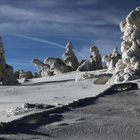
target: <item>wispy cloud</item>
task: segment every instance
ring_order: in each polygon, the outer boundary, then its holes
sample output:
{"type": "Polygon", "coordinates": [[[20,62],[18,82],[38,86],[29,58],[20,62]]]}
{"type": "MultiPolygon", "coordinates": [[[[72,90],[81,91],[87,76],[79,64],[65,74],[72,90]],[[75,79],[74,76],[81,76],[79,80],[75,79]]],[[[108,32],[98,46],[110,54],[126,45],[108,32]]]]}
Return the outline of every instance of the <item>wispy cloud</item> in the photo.
{"type": "Polygon", "coordinates": [[[27,39],[34,41],[41,42],[41,43],[50,44],[50,45],[64,49],[65,49],[65,47],[59,44],[46,40],[33,37],[23,35],[17,34],[13,34],[14,36],[27,39]]]}
{"type": "Polygon", "coordinates": [[[114,1],[110,0],[51,0],[0,0],[0,31],[1,35],[5,35],[7,43],[5,49],[8,45],[12,48],[13,52],[8,49],[5,51],[8,52],[8,58],[11,59],[12,64],[20,64],[20,59],[24,66],[30,61],[31,57],[27,58],[25,62],[22,61],[23,57],[19,56],[21,49],[16,52],[15,49],[22,48],[24,56],[30,53],[29,50],[33,51],[33,47],[30,46],[35,46],[34,48],[40,51],[35,51],[36,54],[32,54],[32,58],[34,55],[39,56],[42,60],[42,51],[44,55],[51,55],[59,57],[65,48],[64,44],[70,39],[76,47],[76,53],[79,58],[84,59],[89,56],[89,43],[95,43],[103,55],[111,52],[113,47],[119,46],[121,41],[120,39],[121,35],[119,27],[119,22],[125,18],[129,11],[139,5],[138,0],[129,1],[127,0],[118,0],[114,1]],[[49,48],[45,54],[47,46],[56,46],[62,49],[55,49],[60,51],[56,53],[53,49],[49,48]],[[14,55],[15,61],[12,61],[13,53],[18,53],[14,55]],[[28,39],[28,41],[24,42],[26,41],[18,38],[28,39]],[[11,44],[12,37],[15,39],[11,44]],[[33,43],[36,41],[43,44],[33,43]],[[46,46],[41,48],[41,51],[39,46],[46,46]],[[16,37],[13,37],[15,33],[16,37]],[[18,63],[16,63],[16,58],[17,60],[18,63]]]}
{"type": "MultiPolygon", "coordinates": [[[[38,38],[28,36],[17,34],[12,34],[17,37],[26,39],[39,42],[42,43],[49,44],[49,45],[63,49],[66,49],[66,47],[57,43],[46,40],[38,38]]],[[[83,58],[84,57],[84,53],[78,51],[74,49],[74,51],[75,51],[79,58],[83,58]]],[[[48,47],[48,46],[47,45],[47,47],[48,47]]]]}
{"type": "Polygon", "coordinates": [[[4,3],[0,5],[0,32],[3,33],[11,33],[13,32],[21,34],[22,33],[31,34],[29,35],[37,34],[38,32],[45,35],[50,34],[62,34],[69,35],[69,34],[73,35],[77,34],[82,35],[82,34],[86,35],[90,34],[92,35],[95,33],[94,30],[98,30],[100,27],[105,26],[115,25],[115,26],[119,23],[120,19],[120,15],[119,17],[116,12],[114,15],[114,13],[108,10],[108,8],[102,8],[102,11],[94,7],[100,2],[96,0],[90,1],[92,0],[80,0],[74,1],[62,0],[62,2],[58,2],[58,0],[54,0],[52,1],[48,0],[44,1],[32,0],[28,1],[22,1],[15,0],[18,2],[11,3],[13,2],[8,2],[4,4],[4,3]],[[93,8],[89,8],[92,4],[93,8]]]}

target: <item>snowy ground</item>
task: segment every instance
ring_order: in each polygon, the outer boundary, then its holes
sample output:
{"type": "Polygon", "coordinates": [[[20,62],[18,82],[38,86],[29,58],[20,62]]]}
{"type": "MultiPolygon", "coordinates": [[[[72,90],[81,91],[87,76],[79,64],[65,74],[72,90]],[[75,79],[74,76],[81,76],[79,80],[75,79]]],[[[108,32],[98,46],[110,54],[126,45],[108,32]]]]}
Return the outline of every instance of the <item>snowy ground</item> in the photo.
{"type": "MultiPolygon", "coordinates": [[[[115,85],[112,86],[104,84],[93,84],[96,83],[103,83],[104,79],[102,74],[106,74],[106,70],[100,70],[102,71],[87,72],[91,74],[102,75],[101,79],[97,82],[96,78],[89,79],[76,82],[73,80],[77,77],[81,77],[81,75],[86,73],[80,72],[74,72],[52,77],[44,78],[33,79],[23,83],[18,86],[1,86],[0,89],[0,134],[0,139],[5,140],[11,140],[18,139],[16,140],[28,139],[67,140],[132,140],[136,140],[140,138],[140,106],[140,91],[135,83],[140,87],[140,81],[138,80],[133,81],[134,84],[130,83],[129,89],[132,91],[119,92],[126,90],[125,86],[115,85]],[[53,107],[48,109],[48,105],[54,105],[53,107]],[[116,93],[116,89],[120,89],[116,93]]],[[[129,83],[122,84],[127,86],[127,88],[129,83]]]]}
{"type": "Polygon", "coordinates": [[[32,139],[45,140],[43,139],[52,140],[138,140],[140,137],[140,90],[130,90],[132,91],[119,92],[117,93],[113,92],[105,95],[98,98],[92,98],[92,100],[88,100],[84,103],[72,107],[55,110],[56,111],[47,113],[47,112],[32,116],[26,118],[15,122],[10,124],[7,128],[0,130],[0,139],[5,140],[15,140],[32,139]]]}
{"type": "MultiPolygon", "coordinates": [[[[67,73],[62,75],[51,77],[45,78],[41,78],[30,80],[29,81],[18,86],[1,86],[0,89],[0,122],[9,122],[13,120],[18,119],[24,116],[38,112],[47,110],[45,108],[40,110],[41,109],[30,108],[32,109],[27,109],[23,108],[24,103],[37,104],[46,104],[58,106],[65,105],[79,99],[88,97],[92,97],[96,96],[106,89],[109,85],[99,85],[93,84],[93,79],[85,80],[76,82],[73,80],[77,77],[81,77],[79,76],[85,73],[81,72],[73,72],[71,73],[67,73]]],[[[100,74],[105,72],[105,70],[101,70],[103,71],[90,72],[88,73],[93,73],[100,74]]]]}

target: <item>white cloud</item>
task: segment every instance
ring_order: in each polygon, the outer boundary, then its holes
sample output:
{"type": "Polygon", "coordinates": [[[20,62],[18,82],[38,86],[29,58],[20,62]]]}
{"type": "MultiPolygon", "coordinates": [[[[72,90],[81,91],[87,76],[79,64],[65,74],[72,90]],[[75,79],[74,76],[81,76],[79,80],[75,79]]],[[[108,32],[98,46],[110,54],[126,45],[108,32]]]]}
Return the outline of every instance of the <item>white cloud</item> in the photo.
{"type": "MultiPolygon", "coordinates": [[[[75,9],[66,8],[66,3],[58,3],[58,1],[50,1],[48,0],[43,3],[36,0],[35,1],[31,1],[27,6],[21,6],[17,7],[14,5],[9,4],[1,5],[0,6],[0,32],[4,33],[7,32],[23,33],[32,34],[30,33],[36,34],[40,31],[41,32],[46,30],[46,33],[50,33],[50,34],[54,33],[65,34],[80,34],[84,33],[88,34],[93,34],[94,32],[94,28],[98,28],[95,26],[105,26],[110,25],[108,24],[114,25],[118,24],[119,20],[119,16],[118,18],[117,15],[112,15],[112,13],[109,13],[108,10],[86,9],[82,8],[79,10],[75,8],[75,9]],[[40,7],[44,5],[45,6],[41,9],[37,9],[34,8],[37,3],[40,7]],[[61,4],[64,6],[62,7],[53,7],[59,5],[57,4],[61,4]],[[33,6],[30,6],[32,2],[33,6]]],[[[97,3],[97,0],[93,1],[86,1],[82,0],[84,1],[78,1],[74,3],[76,6],[81,5],[89,4],[95,2],[93,3],[97,3]]],[[[23,3],[25,2],[20,2],[23,3]]]]}

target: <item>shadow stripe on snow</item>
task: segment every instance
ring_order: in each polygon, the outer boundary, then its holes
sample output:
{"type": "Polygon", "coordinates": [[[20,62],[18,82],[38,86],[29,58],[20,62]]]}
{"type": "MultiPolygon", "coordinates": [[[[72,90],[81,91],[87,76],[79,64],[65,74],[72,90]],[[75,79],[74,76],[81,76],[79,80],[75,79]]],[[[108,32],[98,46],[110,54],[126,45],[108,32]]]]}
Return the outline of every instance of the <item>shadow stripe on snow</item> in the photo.
{"type": "MultiPolygon", "coordinates": [[[[76,100],[78,101],[72,101],[74,102],[67,104],[69,105],[64,105],[50,109],[44,111],[44,110],[37,113],[31,114],[20,118],[12,121],[10,122],[4,123],[0,123],[0,133],[6,132],[7,128],[9,131],[10,127],[12,129],[13,126],[22,124],[23,123],[29,120],[33,120],[32,119],[43,115],[48,116],[48,120],[49,119],[49,115],[52,114],[62,113],[68,111],[72,108],[72,109],[85,106],[92,104],[99,98],[104,96],[109,95],[117,94],[118,92],[122,92],[132,90],[138,90],[138,85],[137,83],[133,83],[129,82],[130,83],[124,83],[111,85],[111,86],[96,96],[94,97],[89,97],[82,99],[76,100]]],[[[50,122],[51,124],[52,122],[52,121],[50,122]]],[[[49,124],[49,122],[47,123],[49,124]]]]}
{"type": "Polygon", "coordinates": [[[31,86],[42,85],[54,83],[61,83],[66,82],[75,81],[75,79],[67,79],[69,80],[65,80],[51,81],[44,82],[30,83],[29,84],[27,83],[19,85],[20,86],[31,86]]]}
{"type": "Polygon", "coordinates": [[[65,80],[51,81],[40,82],[32,83],[28,83],[28,81],[24,83],[21,83],[17,85],[0,85],[1,86],[30,86],[43,85],[54,83],[59,83],[68,82],[75,81],[75,79],[69,79],[65,80]]]}

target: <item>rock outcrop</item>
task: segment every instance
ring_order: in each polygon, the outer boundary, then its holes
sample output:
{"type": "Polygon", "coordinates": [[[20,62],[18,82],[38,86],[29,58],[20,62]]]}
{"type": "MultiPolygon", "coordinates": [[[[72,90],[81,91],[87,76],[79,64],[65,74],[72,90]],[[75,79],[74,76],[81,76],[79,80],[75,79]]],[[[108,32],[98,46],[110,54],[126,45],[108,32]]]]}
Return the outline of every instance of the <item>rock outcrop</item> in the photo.
{"type": "Polygon", "coordinates": [[[125,20],[120,23],[120,28],[124,35],[123,36],[123,41],[121,45],[122,57],[122,59],[117,62],[115,70],[116,71],[114,75],[112,77],[108,82],[109,83],[114,83],[125,82],[130,80],[134,80],[135,79],[140,78],[140,7],[137,8],[129,13],[125,20]]]}
{"type": "Polygon", "coordinates": [[[15,75],[13,71],[13,67],[7,64],[6,65],[5,53],[3,45],[2,39],[0,36],[0,84],[3,85],[11,85],[18,84],[18,82],[15,75]]]}

